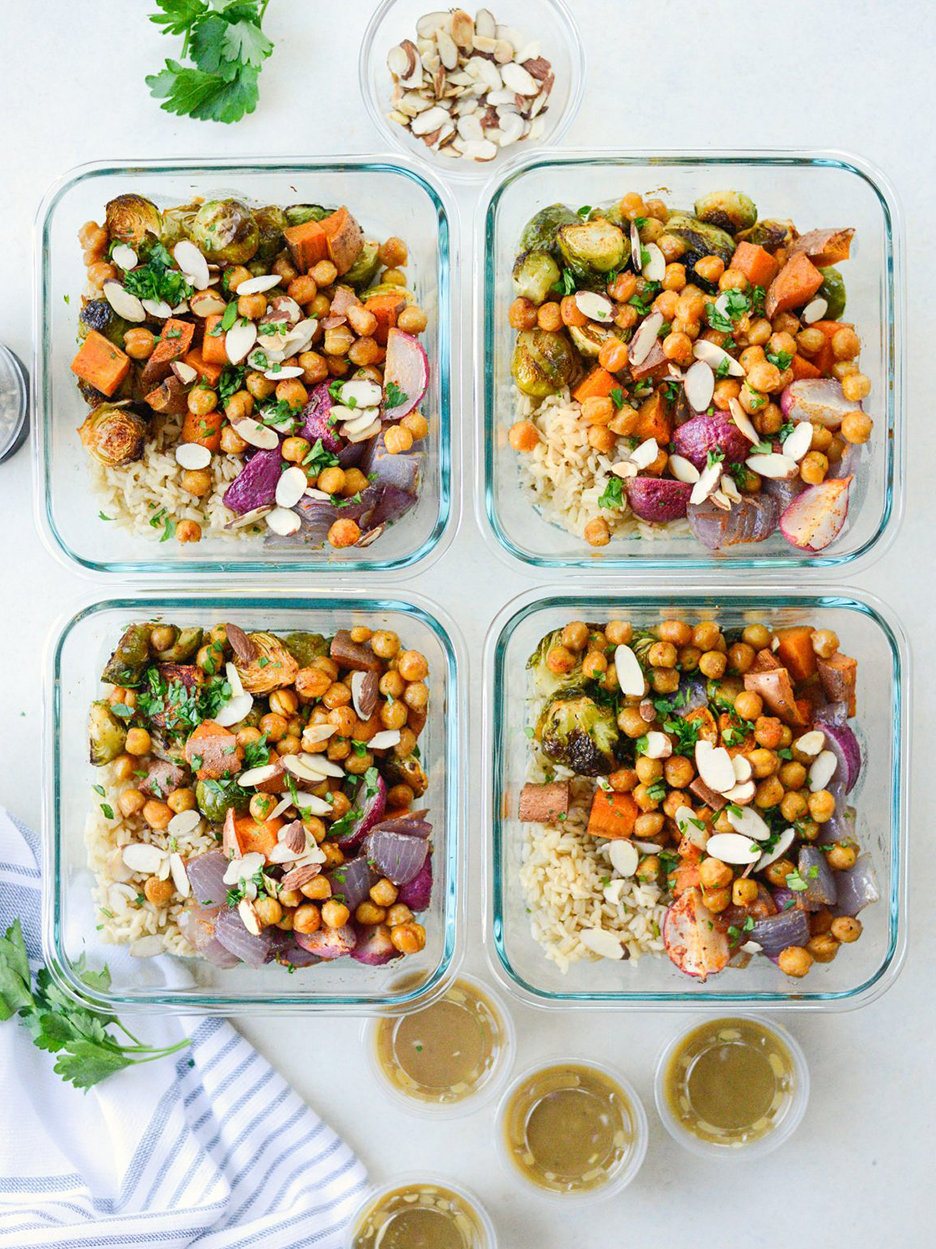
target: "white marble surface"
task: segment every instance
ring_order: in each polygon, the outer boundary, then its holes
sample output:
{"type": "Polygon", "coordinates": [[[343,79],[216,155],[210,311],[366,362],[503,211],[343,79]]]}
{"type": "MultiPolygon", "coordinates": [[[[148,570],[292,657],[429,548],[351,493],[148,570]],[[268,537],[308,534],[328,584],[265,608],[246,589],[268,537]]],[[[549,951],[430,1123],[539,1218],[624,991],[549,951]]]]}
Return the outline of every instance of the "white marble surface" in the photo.
{"type": "MultiPolygon", "coordinates": [[[[931,53],[936,37],[936,11],[927,0],[900,0],[885,8],[868,0],[789,0],[779,8],[711,0],[625,4],[612,0],[573,0],[589,55],[588,92],[569,144],[693,147],[817,146],[850,149],[880,164],[898,188],[907,224],[909,467],[906,519],[899,539],[883,561],[852,581],[881,595],[900,613],[916,648],[915,815],[909,957],[900,980],[884,998],[861,1012],[792,1019],[812,1066],[813,1098],[796,1139],[756,1168],[719,1167],[679,1151],[651,1112],[651,1150],[639,1178],[623,1196],[582,1216],[521,1194],[498,1168],[489,1111],[453,1124],[405,1117],[373,1085],[358,1046],[359,1021],[250,1020],[243,1030],[362,1153],[378,1180],[404,1168],[433,1167],[467,1183],[485,1197],[505,1245],[571,1249],[598,1244],[673,1243],[679,1232],[779,1248],[804,1233],[810,1243],[872,1249],[886,1243],[925,1243],[932,1168],[934,989],[934,859],[927,799],[933,734],[932,616],[936,609],[929,530],[934,521],[933,343],[936,338],[936,176],[931,155],[936,92],[931,53]]],[[[266,23],[278,47],[263,74],[260,110],[234,129],[170,118],[149,99],[142,80],[170,49],[144,17],[145,3],[3,0],[0,153],[0,338],[29,360],[31,280],[30,234],[36,206],[49,181],[71,165],[99,158],[369,152],[378,142],[358,98],[356,57],[371,0],[353,0],[341,6],[273,0],[266,23]]],[[[52,619],[92,587],[48,557],[33,528],[28,452],[0,468],[0,802],[35,824],[39,806],[39,677],[43,636],[52,619]]],[[[544,1014],[516,1009],[522,1063],[555,1052],[615,1060],[631,1076],[649,1105],[653,1057],[678,1020],[649,1014],[544,1014]]],[[[449,555],[412,584],[445,604],[464,629],[474,658],[501,598],[531,582],[494,564],[469,508],[449,555]]],[[[482,972],[480,866],[485,830],[472,823],[468,968],[482,972]]],[[[472,777],[479,775],[478,704],[473,705],[472,777]]]]}

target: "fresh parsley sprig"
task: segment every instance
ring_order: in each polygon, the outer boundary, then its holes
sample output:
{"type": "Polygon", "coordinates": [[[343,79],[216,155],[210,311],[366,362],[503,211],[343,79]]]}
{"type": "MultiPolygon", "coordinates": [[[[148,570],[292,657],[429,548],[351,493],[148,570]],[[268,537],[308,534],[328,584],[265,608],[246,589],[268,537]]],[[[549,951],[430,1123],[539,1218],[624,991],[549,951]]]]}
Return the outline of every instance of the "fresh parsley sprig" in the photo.
{"type": "MultiPolygon", "coordinates": [[[[45,967],[39,970],[33,983],[20,921],[17,919],[0,940],[0,1022],[17,1015],[38,1048],[57,1054],[54,1069],[62,1078],[80,1088],[87,1089],[113,1073],[133,1064],[152,1061],[169,1055],[190,1045],[187,1038],[171,1046],[161,1048],[145,1045],[126,1029],[115,1016],[97,1012],[65,995],[55,984],[45,967]],[[130,1045],[119,1040],[106,1030],[111,1026],[117,1027],[129,1040],[130,1045]]],[[[104,991],[110,987],[110,974],[106,967],[97,973],[85,968],[83,955],[75,967],[83,983],[93,990],[104,991]]]]}
{"type": "Polygon", "coordinates": [[[261,29],[269,0],[156,0],[159,11],[150,15],[150,20],[161,28],[164,34],[183,37],[182,57],[194,63],[190,67],[168,57],[163,70],[146,78],[147,85],[164,110],[202,120],[233,123],[255,110],[259,97],[258,78],[264,62],[273,52],[273,44],[261,29]]]}

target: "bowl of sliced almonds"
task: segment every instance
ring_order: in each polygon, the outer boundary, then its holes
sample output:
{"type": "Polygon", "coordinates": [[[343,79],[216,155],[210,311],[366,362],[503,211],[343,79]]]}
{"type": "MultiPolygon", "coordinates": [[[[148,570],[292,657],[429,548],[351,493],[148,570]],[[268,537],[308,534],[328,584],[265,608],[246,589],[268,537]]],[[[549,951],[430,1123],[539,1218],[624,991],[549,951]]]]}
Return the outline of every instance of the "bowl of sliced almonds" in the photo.
{"type": "Polygon", "coordinates": [[[495,8],[426,10],[426,0],[384,0],[371,19],[361,48],[360,75],[363,98],[374,123],[397,148],[422,157],[454,180],[487,178],[492,166],[525,147],[555,143],[564,135],[580,106],[584,81],[584,52],[575,20],[563,0],[536,0],[532,4],[506,0],[495,8]]]}

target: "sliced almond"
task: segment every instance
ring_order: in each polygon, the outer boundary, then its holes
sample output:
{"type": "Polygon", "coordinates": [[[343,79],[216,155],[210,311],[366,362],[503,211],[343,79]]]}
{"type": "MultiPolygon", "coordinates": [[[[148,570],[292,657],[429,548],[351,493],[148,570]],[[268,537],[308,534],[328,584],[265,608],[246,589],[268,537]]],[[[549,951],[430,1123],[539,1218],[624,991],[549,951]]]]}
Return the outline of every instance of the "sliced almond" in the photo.
{"type": "Polygon", "coordinates": [[[636,846],[629,840],[622,838],[609,843],[609,859],[616,872],[622,877],[628,878],[633,876],[637,869],[639,862],[639,853],[636,846]]]}
{"type": "Polygon", "coordinates": [[[607,297],[597,292],[587,291],[578,291],[574,297],[577,308],[585,316],[591,320],[601,323],[607,323],[613,321],[613,305],[607,297]]]}
{"type": "Polygon", "coordinates": [[[523,119],[517,114],[508,114],[501,122],[501,133],[498,141],[501,148],[508,147],[523,137],[524,127],[523,119]]]}
{"type": "Polygon", "coordinates": [[[812,793],[825,789],[835,774],[838,764],[837,756],[830,750],[822,750],[816,757],[810,767],[808,779],[809,788],[812,793]]]}
{"type": "Polygon", "coordinates": [[[302,734],[304,740],[311,744],[316,744],[327,740],[337,732],[337,725],[327,724],[311,724],[307,725],[302,734]]]}
{"type": "Polygon", "coordinates": [[[237,286],[237,296],[248,295],[265,292],[280,284],[282,280],[278,274],[264,274],[247,279],[237,286]]]}
{"type": "Polygon", "coordinates": [[[629,357],[631,365],[641,365],[649,354],[656,340],[660,329],[663,323],[663,314],[655,311],[645,318],[637,330],[630,344],[629,357]]]}
{"type": "Polygon", "coordinates": [[[132,842],[123,848],[123,860],[126,866],[134,872],[150,874],[156,872],[167,856],[167,852],[159,847],[149,843],[139,842],[132,842]]]}
{"type": "Polygon", "coordinates": [[[379,406],[382,400],[383,394],[381,387],[373,381],[363,378],[358,378],[346,382],[342,385],[341,392],[342,404],[359,408],[374,408],[379,406]]]}
{"type": "Polygon", "coordinates": [[[706,361],[699,359],[692,364],[685,374],[684,387],[686,399],[695,412],[705,412],[712,402],[715,383],[715,378],[712,368],[706,361]]]}
{"type": "Polygon", "coordinates": [[[291,509],[299,502],[308,486],[308,479],[304,470],[299,465],[293,465],[282,473],[277,483],[275,497],[278,508],[291,509]]]}
{"type": "Polygon", "coordinates": [[[203,445],[195,443],[179,443],[175,449],[175,458],[183,469],[191,471],[207,468],[211,461],[211,452],[203,445]]]}
{"type": "Polygon", "coordinates": [[[129,947],[129,952],[132,957],[139,958],[148,958],[156,956],[162,953],[164,949],[163,937],[156,935],[148,935],[136,939],[129,947]]]}
{"type": "Polygon", "coordinates": [[[795,460],[786,455],[778,453],[767,453],[748,456],[745,462],[747,466],[762,477],[775,480],[783,480],[791,478],[798,474],[798,466],[795,460]]]}
{"type": "Polygon", "coordinates": [[[478,10],[475,16],[475,33],[482,37],[494,38],[497,34],[497,27],[495,19],[491,11],[483,8],[478,10]]]}
{"type": "Polygon", "coordinates": [[[638,697],[643,697],[647,689],[647,684],[643,671],[635,653],[630,647],[624,644],[619,644],[615,649],[614,657],[615,669],[619,686],[624,695],[638,697]]]}
{"type": "Polygon", "coordinates": [[[144,299],[141,301],[143,307],[148,314],[158,319],[165,320],[172,316],[174,310],[165,300],[144,299]]]}
{"type": "Polygon", "coordinates": [[[188,897],[191,891],[191,887],[182,856],[174,851],[170,856],[170,871],[176,891],[183,897],[188,897]]]}
{"type": "Polygon", "coordinates": [[[269,506],[265,505],[238,516],[234,519],[226,524],[225,528],[231,530],[248,527],[258,522],[262,519],[272,510],[269,506]]]}
{"type": "Polygon", "coordinates": [[[750,780],[752,773],[752,766],[748,758],[743,755],[739,754],[732,757],[732,764],[736,780],[739,782],[744,782],[750,780]]]}
{"type": "Polygon", "coordinates": [[[238,784],[243,788],[254,787],[274,778],[281,773],[281,768],[275,764],[268,764],[249,769],[238,776],[238,784]]]}
{"type": "Polygon", "coordinates": [[[820,730],[811,730],[801,736],[793,742],[794,748],[804,754],[811,756],[817,756],[825,745],[825,733],[820,730]]]}
{"type": "Polygon", "coordinates": [[[732,503],[736,503],[741,502],[741,495],[737,488],[734,479],[730,473],[723,473],[720,481],[719,492],[732,503]]]}
{"type": "Polygon", "coordinates": [[[449,13],[446,11],[435,11],[425,15],[418,20],[416,29],[419,36],[423,38],[430,37],[449,20],[449,13]]]}
{"type": "Polygon", "coordinates": [[[279,446],[279,438],[275,431],[268,426],[262,424],[250,417],[246,417],[239,421],[231,423],[236,433],[246,442],[260,449],[271,450],[279,446]]]}
{"type": "Polygon", "coordinates": [[[639,470],[637,464],[630,459],[617,462],[611,466],[611,471],[617,476],[625,479],[638,476],[639,470]]]}
{"type": "Polygon", "coordinates": [[[284,380],[301,376],[305,370],[298,366],[284,366],[274,363],[274,366],[264,371],[264,375],[268,380],[277,381],[284,380]]]}
{"type": "Polygon", "coordinates": [[[345,775],[344,770],[338,762],[331,760],[320,754],[310,754],[302,752],[297,755],[287,757],[302,764],[320,779],[329,778],[343,779],[345,775]]]}
{"type": "Polygon", "coordinates": [[[368,441],[379,433],[381,429],[381,423],[379,418],[376,418],[373,423],[358,432],[351,434],[345,434],[349,442],[354,443],[364,442],[368,441]]]}
{"type": "Polygon", "coordinates": [[[251,711],[253,704],[253,697],[248,693],[243,693],[230,698],[213,717],[214,721],[223,727],[229,727],[242,721],[251,711]]]}
{"type": "Polygon", "coordinates": [[[449,119],[447,111],[438,105],[421,114],[413,120],[411,127],[413,133],[418,136],[427,135],[438,129],[443,123],[449,119]]]}
{"type": "Polygon", "coordinates": [[[697,505],[703,503],[718,487],[722,474],[722,467],[721,462],[715,462],[707,465],[701,472],[690,495],[690,503],[697,505]]]}
{"type": "Polygon", "coordinates": [[[629,459],[640,469],[647,468],[656,460],[659,454],[659,447],[655,438],[649,438],[638,445],[631,453],[629,459]]]}
{"type": "Polygon", "coordinates": [[[319,816],[329,814],[332,809],[332,805],[324,799],[310,793],[298,792],[295,796],[292,804],[298,808],[319,816]]]}
{"type": "Polygon", "coordinates": [[[175,814],[170,820],[167,826],[167,830],[170,835],[176,837],[186,837],[197,830],[201,822],[201,814],[195,807],[175,814]]]}
{"type": "Polygon", "coordinates": [[[655,243],[650,242],[641,246],[648,258],[642,269],[642,276],[651,282],[662,282],[665,276],[666,262],[663,252],[655,243]]]}
{"type": "Polygon", "coordinates": [[[259,937],[262,931],[262,927],[257,910],[254,904],[251,900],[244,898],[238,903],[237,910],[238,914],[247,930],[253,935],[259,937]]]}
{"type": "Polygon", "coordinates": [[[523,66],[512,60],[501,67],[500,73],[506,87],[525,97],[531,97],[537,95],[540,89],[539,84],[523,66]]]}
{"type": "Polygon", "coordinates": [[[647,757],[653,759],[662,759],[670,757],[673,753],[670,738],[664,733],[657,730],[652,730],[646,735],[647,739],[646,747],[644,752],[647,757]]]}
{"type": "Polygon", "coordinates": [[[624,956],[624,948],[619,938],[607,930],[597,928],[582,930],[579,934],[580,941],[586,948],[600,957],[611,960],[621,960],[624,956]]]}
{"type": "Polygon", "coordinates": [[[735,775],[731,757],[723,746],[716,747],[704,739],[700,739],[695,746],[695,761],[698,772],[705,784],[718,793],[724,793],[735,785],[735,775]]]}
{"type": "Polygon", "coordinates": [[[444,29],[439,29],[436,34],[436,40],[438,51],[442,64],[446,70],[453,70],[458,66],[459,60],[458,48],[453,38],[444,29]]]}
{"type": "Polygon", "coordinates": [[[693,345],[693,353],[696,359],[705,360],[717,374],[719,366],[724,366],[731,375],[739,377],[745,377],[745,370],[735,358],[714,343],[703,339],[697,339],[693,345]]]}
{"type": "Polygon", "coordinates": [[[826,299],[822,297],[816,297],[805,306],[800,315],[801,320],[804,324],[809,325],[821,320],[824,318],[828,309],[828,303],[826,299]]]}
{"type": "Polygon", "coordinates": [[[708,826],[698,820],[692,808],[687,806],[679,806],[676,810],[673,818],[682,836],[694,845],[701,849],[706,848],[710,835],[708,826]]]}
{"type": "Polygon", "coordinates": [[[793,432],[782,442],[782,454],[796,462],[800,461],[810,449],[814,432],[811,423],[807,421],[803,421],[795,426],[793,432]]]}
{"type": "Polygon", "coordinates": [[[642,265],[642,247],[639,234],[639,230],[634,221],[631,221],[629,234],[631,258],[631,263],[635,272],[640,272],[642,265]]]}
{"type": "Polygon", "coordinates": [[[190,310],[197,316],[203,318],[210,316],[223,314],[227,306],[226,302],[219,293],[211,290],[198,290],[189,301],[190,310]]]}
{"type": "Polygon", "coordinates": [[[729,411],[734,423],[741,433],[753,444],[757,445],[761,440],[748,415],[744,410],[737,398],[730,398],[729,403],[729,411]]]}
{"type": "Polygon", "coordinates": [[[197,370],[192,366],[181,360],[173,360],[170,365],[171,371],[180,382],[186,386],[193,384],[199,376],[197,370]]]}
{"type": "Polygon", "coordinates": [[[297,532],[301,526],[301,519],[295,511],[276,506],[265,518],[267,526],[278,536],[287,537],[297,532]]]}
{"type": "Polygon", "coordinates": [[[134,269],[138,263],[138,256],[134,249],[125,243],[121,243],[113,248],[111,254],[111,258],[112,262],[125,272],[134,269]]]}
{"type": "Polygon", "coordinates": [[[469,141],[465,144],[464,157],[478,161],[487,161],[493,159],[497,154],[498,149],[496,144],[490,139],[485,139],[478,141],[469,141]]]}
{"type": "Polygon", "coordinates": [[[367,744],[371,750],[389,749],[399,744],[401,737],[399,729],[391,729],[389,730],[383,730],[374,735],[367,744]]]}
{"type": "Polygon", "coordinates": [[[757,942],[749,939],[738,948],[745,953],[752,955],[761,951],[763,947],[757,942]]]}
{"type": "Polygon", "coordinates": [[[709,495],[709,499],[712,504],[722,510],[727,511],[731,511],[731,501],[720,488],[715,490],[709,495]]]}
{"type": "MultiPolygon", "coordinates": [[[[238,695],[245,693],[240,675],[234,662],[228,660],[225,665],[225,673],[233,694],[238,695]]],[[[240,652],[235,647],[235,652],[240,659],[247,664],[251,663],[255,655],[255,648],[253,642],[244,634],[242,638],[237,638],[241,645],[240,652]]],[[[234,648],[235,630],[229,629],[229,635],[228,639],[234,648]]]]}
{"type": "Polygon", "coordinates": [[[668,466],[672,474],[677,480],[690,484],[694,484],[699,481],[700,472],[692,462],[679,455],[673,455],[669,457],[668,466]]]}
{"type": "Polygon", "coordinates": [[[240,319],[225,333],[225,346],[228,359],[232,364],[237,364],[244,360],[254,346],[257,336],[256,322],[240,319]]]}
{"type": "Polygon", "coordinates": [[[737,808],[729,806],[726,810],[728,819],[735,831],[756,841],[766,841],[770,836],[770,830],[767,824],[754,808],[749,806],[737,808]]]}
{"type": "Polygon", "coordinates": [[[751,801],[755,793],[755,786],[753,780],[748,779],[737,783],[731,788],[723,793],[728,802],[743,805],[751,801]]]}
{"type": "Polygon", "coordinates": [[[795,839],[797,832],[791,827],[781,832],[777,844],[770,850],[763,852],[755,865],[754,871],[759,872],[784,855],[795,839]]]}
{"type": "Polygon", "coordinates": [[[139,298],[126,290],[121,283],[114,279],[107,279],[103,285],[103,293],[110,306],[119,316],[128,321],[135,322],[143,322],[146,318],[146,311],[142,302],[139,298]]]}
{"type": "Polygon", "coordinates": [[[208,285],[211,277],[207,261],[197,246],[189,240],[183,239],[176,243],[173,249],[173,257],[179,267],[197,289],[202,290],[208,285]]]}
{"type": "Polygon", "coordinates": [[[723,862],[738,865],[756,862],[761,854],[760,846],[752,839],[737,833],[716,833],[709,840],[706,847],[706,851],[710,856],[723,862]]]}

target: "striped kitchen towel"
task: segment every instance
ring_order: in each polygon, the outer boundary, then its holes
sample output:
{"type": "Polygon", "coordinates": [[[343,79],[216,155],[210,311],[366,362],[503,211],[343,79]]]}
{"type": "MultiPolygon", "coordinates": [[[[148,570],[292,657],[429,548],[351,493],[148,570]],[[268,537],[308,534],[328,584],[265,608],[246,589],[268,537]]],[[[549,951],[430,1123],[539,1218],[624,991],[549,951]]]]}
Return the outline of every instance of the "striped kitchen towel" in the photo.
{"type": "MultiPolygon", "coordinates": [[[[195,1020],[164,1016],[147,1021],[147,1042],[164,1046],[190,1034],[192,1046],[168,1058],[120,1071],[83,1094],[53,1073],[53,1056],[34,1047],[27,1031],[14,1020],[0,1024],[0,1246],[11,1249],[103,1249],[110,1246],[218,1249],[341,1249],[343,1229],[366,1184],[365,1170],[356,1156],[231,1025],[216,1017],[195,1020]]],[[[40,875],[37,837],[0,810],[0,933],[20,917],[32,964],[40,961],[40,875]]]]}

